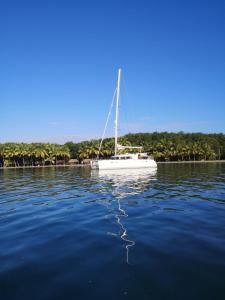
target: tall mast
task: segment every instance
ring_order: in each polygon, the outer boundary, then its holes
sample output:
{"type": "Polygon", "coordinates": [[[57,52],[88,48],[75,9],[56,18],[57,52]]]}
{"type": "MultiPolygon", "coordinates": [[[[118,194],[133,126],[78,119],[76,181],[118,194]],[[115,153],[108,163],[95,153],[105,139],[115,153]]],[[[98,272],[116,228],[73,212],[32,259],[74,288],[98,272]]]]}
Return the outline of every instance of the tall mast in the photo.
{"type": "Polygon", "coordinates": [[[116,103],[116,109],[115,126],[115,156],[117,153],[117,148],[118,132],[118,124],[119,110],[118,112],[119,104],[120,88],[121,71],[121,69],[119,69],[118,72],[117,90],[116,103]]]}

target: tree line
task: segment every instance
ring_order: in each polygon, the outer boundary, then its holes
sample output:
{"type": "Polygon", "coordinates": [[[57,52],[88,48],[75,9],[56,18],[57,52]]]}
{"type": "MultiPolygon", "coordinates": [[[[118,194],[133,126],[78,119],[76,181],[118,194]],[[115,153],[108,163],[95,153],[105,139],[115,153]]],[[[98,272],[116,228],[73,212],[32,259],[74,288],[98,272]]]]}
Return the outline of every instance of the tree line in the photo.
{"type": "MultiPolygon", "coordinates": [[[[125,135],[119,138],[119,144],[125,145],[142,146],[143,150],[154,157],[156,161],[175,161],[220,160],[225,159],[225,134],[221,133],[217,134],[189,133],[180,132],[176,133],[162,132],[155,132],[151,133],[138,133],[125,135]]],[[[108,158],[114,154],[114,138],[108,138],[103,141],[102,147],[99,153],[100,140],[93,140],[76,143],[72,142],[68,142],[63,145],[44,143],[33,143],[29,144],[23,143],[10,143],[0,144],[0,166],[8,167],[11,166],[35,166],[54,165],[59,163],[67,164],[70,158],[77,159],[79,163],[86,159],[96,158],[98,156],[101,158],[108,158]]]]}
{"type": "Polygon", "coordinates": [[[6,167],[33,166],[37,166],[52,165],[56,164],[59,160],[65,164],[70,157],[70,152],[68,147],[64,145],[53,144],[47,143],[33,143],[29,144],[23,143],[7,143],[3,144],[0,144],[0,167],[6,167]]]}
{"type": "MultiPolygon", "coordinates": [[[[151,133],[137,133],[133,134],[131,133],[119,138],[119,144],[125,145],[142,146],[143,148],[143,152],[146,152],[154,157],[156,161],[174,161],[217,160],[225,159],[225,136],[223,133],[215,134],[193,133],[188,133],[180,132],[176,133],[162,132],[155,132],[151,133]]],[[[79,159],[95,158],[99,154],[100,158],[107,158],[114,154],[114,138],[109,138],[104,140],[100,153],[98,152],[100,140],[94,140],[77,143],[69,142],[65,144],[70,150],[71,157],[79,159]]]]}

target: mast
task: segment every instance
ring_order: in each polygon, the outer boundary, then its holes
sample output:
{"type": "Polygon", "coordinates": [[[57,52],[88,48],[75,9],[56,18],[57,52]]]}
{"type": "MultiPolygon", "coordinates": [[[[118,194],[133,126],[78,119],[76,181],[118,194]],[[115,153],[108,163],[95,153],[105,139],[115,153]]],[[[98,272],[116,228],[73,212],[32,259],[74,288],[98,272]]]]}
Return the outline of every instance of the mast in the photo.
{"type": "Polygon", "coordinates": [[[116,108],[115,125],[115,156],[117,153],[117,148],[118,132],[118,124],[119,110],[118,112],[119,107],[119,103],[120,89],[121,72],[121,70],[119,67],[118,74],[117,88],[116,103],[116,108]]]}

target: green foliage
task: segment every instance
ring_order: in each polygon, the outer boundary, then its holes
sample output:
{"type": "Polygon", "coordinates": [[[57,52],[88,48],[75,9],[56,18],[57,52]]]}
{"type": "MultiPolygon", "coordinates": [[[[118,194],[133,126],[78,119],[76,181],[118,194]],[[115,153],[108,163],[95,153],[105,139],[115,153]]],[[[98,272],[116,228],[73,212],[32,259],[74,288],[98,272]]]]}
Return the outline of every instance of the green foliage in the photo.
{"type": "Polygon", "coordinates": [[[66,164],[66,162],[70,157],[70,152],[68,147],[64,145],[53,144],[35,143],[30,144],[20,143],[8,143],[4,144],[0,144],[0,166],[8,167],[11,166],[25,166],[52,165],[57,163],[57,160],[63,160],[66,164]]]}
{"type": "MultiPolygon", "coordinates": [[[[143,146],[143,151],[153,156],[158,161],[169,161],[206,160],[225,159],[225,135],[221,133],[217,134],[189,133],[177,132],[179,133],[157,132],[151,133],[139,133],[131,134],[131,133],[119,138],[119,144],[124,145],[143,146]]],[[[0,166],[25,166],[32,165],[36,166],[41,165],[53,165],[57,163],[57,160],[63,160],[65,164],[70,157],[75,158],[81,161],[84,159],[100,157],[101,158],[108,158],[114,154],[114,138],[108,138],[103,141],[102,147],[100,153],[99,150],[100,140],[95,140],[85,141],[78,143],[68,142],[64,145],[45,143],[34,143],[30,144],[20,143],[10,143],[0,144],[0,166]]]]}
{"type": "MultiPolygon", "coordinates": [[[[189,133],[177,132],[179,133],[157,132],[151,133],[143,133],[127,134],[119,139],[119,144],[126,145],[143,146],[143,151],[153,156],[158,161],[172,161],[201,160],[206,160],[225,159],[225,135],[221,133],[217,134],[189,133]]],[[[78,143],[69,142],[65,144],[69,146],[71,157],[81,160],[85,158],[94,158],[98,156],[102,158],[110,157],[114,152],[114,138],[109,138],[104,140],[100,153],[98,151],[100,141],[96,140],[86,141],[78,143]]]]}

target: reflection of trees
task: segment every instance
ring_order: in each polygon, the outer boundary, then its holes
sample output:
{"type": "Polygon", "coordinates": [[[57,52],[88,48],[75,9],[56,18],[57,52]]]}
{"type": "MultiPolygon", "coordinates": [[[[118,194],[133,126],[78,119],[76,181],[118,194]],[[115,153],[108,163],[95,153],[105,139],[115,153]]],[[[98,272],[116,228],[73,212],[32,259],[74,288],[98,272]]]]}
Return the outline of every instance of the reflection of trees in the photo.
{"type": "MultiPolygon", "coordinates": [[[[128,214],[125,208],[125,203],[123,206],[121,200],[124,200],[128,197],[132,195],[136,195],[141,193],[148,189],[152,180],[154,180],[156,175],[157,169],[127,170],[120,169],[122,170],[93,170],[91,174],[94,179],[98,178],[99,182],[103,185],[107,185],[107,190],[107,194],[111,192],[114,197],[114,200],[105,204],[104,204],[111,213],[115,218],[120,230],[119,231],[120,238],[125,242],[126,254],[126,262],[129,263],[129,248],[135,245],[135,241],[134,241],[129,238],[128,231],[124,224],[123,219],[128,217],[128,214]],[[113,209],[113,204],[116,204],[114,208],[113,209]]],[[[102,192],[106,191],[106,190],[102,189],[102,192]]]]}

